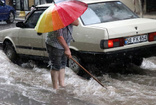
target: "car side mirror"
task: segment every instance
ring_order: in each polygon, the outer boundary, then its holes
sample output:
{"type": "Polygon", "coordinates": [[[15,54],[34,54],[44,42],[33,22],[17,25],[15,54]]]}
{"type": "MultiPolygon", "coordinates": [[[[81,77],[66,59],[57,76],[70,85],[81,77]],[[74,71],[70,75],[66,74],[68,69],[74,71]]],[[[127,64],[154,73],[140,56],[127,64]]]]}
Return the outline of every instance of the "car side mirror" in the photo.
{"type": "Polygon", "coordinates": [[[43,34],[41,33],[37,33],[37,35],[41,36],[43,34]]]}
{"type": "Polygon", "coordinates": [[[25,28],[26,27],[25,23],[21,22],[17,22],[16,25],[16,27],[25,28]]]}

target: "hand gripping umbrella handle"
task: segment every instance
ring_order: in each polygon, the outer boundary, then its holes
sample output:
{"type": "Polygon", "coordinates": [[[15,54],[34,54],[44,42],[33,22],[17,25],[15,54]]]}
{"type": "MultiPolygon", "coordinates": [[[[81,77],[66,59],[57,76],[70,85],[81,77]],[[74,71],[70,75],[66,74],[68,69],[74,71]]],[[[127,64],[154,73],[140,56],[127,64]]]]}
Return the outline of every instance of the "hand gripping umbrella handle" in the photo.
{"type": "Polygon", "coordinates": [[[82,66],[75,60],[73,58],[69,58],[71,59],[78,65],[86,72],[95,80],[103,87],[105,86],[97,79],[89,72],[82,66]]]}

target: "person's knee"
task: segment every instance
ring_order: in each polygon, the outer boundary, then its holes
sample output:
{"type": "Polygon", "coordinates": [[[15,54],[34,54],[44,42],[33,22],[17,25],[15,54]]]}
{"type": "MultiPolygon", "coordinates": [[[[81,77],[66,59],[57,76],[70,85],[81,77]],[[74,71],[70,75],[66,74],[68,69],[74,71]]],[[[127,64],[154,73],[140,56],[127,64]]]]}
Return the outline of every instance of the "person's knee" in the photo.
{"type": "Polygon", "coordinates": [[[61,69],[61,65],[60,64],[56,64],[51,66],[51,70],[59,71],[61,69]]]}

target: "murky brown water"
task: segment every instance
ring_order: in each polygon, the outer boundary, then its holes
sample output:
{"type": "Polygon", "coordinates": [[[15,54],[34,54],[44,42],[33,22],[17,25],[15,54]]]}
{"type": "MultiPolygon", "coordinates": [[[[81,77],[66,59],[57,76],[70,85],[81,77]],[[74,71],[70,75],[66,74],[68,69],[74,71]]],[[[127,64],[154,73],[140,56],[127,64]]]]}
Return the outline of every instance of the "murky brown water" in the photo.
{"type": "MultiPolygon", "coordinates": [[[[3,52],[0,49],[0,105],[156,105],[156,100],[155,102],[156,96],[156,57],[152,57],[144,60],[141,67],[129,67],[128,70],[136,71],[128,74],[114,73],[106,74],[97,78],[104,84],[107,89],[103,88],[96,82],[92,79],[88,80],[83,79],[72,72],[72,70],[66,67],[66,75],[65,79],[66,87],[61,89],[58,91],[53,90],[52,87],[50,75],[49,70],[45,68],[40,68],[36,67],[32,68],[24,68],[25,64],[21,67],[10,62],[3,52]]],[[[119,70],[121,68],[113,68],[119,70]]]]}

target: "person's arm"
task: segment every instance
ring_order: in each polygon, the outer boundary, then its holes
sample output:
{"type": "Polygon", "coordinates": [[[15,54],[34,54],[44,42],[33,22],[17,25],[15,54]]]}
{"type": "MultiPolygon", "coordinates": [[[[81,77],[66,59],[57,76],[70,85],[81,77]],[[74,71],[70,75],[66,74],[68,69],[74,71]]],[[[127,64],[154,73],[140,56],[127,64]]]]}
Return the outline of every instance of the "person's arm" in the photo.
{"type": "Polygon", "coordinates": [[[76,20],[72,23],[71,24],[75,26],[78,26],[79,24],[78,18],[77,20],[76,20]]]}
{"type": "MultiPolygon", "coordinates": [[[[63,35],[58,36],[57,38],[59,42],[65,50],[65,54],[68,58],[72,58],[70,49],[69,48],[69,47],[63,37],[63,35]]],[[[77,26],[79,25],[79,23],[78,19],[76,20],[72,23],[70,24],[77,26]]],[[[62,34],[62,30],[60,28],[59,33],[62,34]]]]}
{"type": "Polygon", "coordinates": [[[70,49],[69,48],[69,47],[63,37],[64,36],[61,36],[57,37],[57,38],[59,42],[65,50],[65,54],[68,58],[72,58],[70,49]]]}

